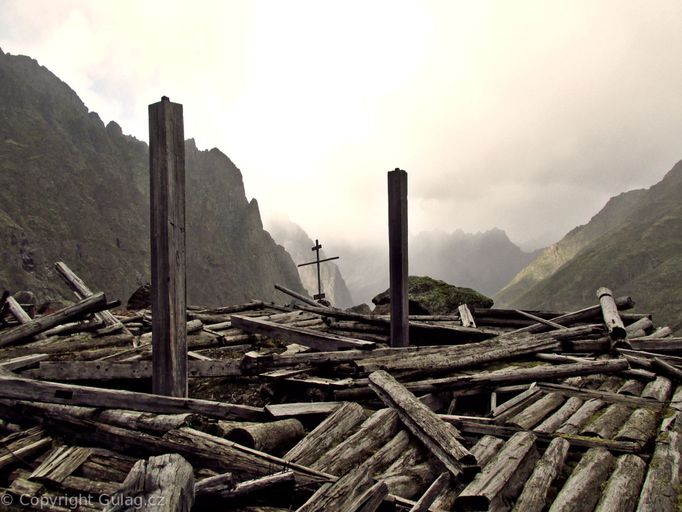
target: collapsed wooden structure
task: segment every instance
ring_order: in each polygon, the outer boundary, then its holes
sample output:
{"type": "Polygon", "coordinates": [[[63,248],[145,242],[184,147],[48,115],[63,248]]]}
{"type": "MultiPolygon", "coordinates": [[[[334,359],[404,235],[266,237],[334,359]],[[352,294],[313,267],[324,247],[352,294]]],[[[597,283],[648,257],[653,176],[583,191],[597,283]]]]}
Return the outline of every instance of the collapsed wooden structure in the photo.
{"type": "Polygon", "coordinates": [[[124,311],[92,291],[62,263],[56,265],[79,299],[73,306],[32,319],[13,298],[3,295],[0,346],[0,508],[19,510],[234,510],[252,511],[493,510],[541,511],[678,510],[682,442],[682,341],[664,327],[656,329],[649,315],[631,313],[632,299],[612,297],[608,289],[599,289],[595,306],[571,313],[460,308],[458,315],[409,317],[410,347],[389,348],[389,318],[347,312],[308,304],[285,306],[258,302],[212,309],[189,308],[186,315],[190,398],[151,395],[151,310],[124,311]]]}

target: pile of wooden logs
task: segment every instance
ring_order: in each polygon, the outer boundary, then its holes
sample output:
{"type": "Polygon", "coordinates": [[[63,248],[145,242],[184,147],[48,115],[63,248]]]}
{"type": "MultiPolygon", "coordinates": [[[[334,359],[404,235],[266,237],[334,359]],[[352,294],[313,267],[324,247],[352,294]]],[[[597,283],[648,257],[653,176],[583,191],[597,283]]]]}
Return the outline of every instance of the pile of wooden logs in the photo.
{"type": "Polygon", "coordinates": [[[651,315],[631,313],[634,302],[600,287],[590,308],[568,312],[460,308],[458,315],[410,317],[410,347],[389,348],[390,319],[314,306],[282,306],[255,301],[240,305],[187,311],[190,399],[151,395],[151,311],[121,311],[101,293],[94,293],[66,265],[57,264],[57,271],[75,290],[75,304],[35,318],[7,293],[0,301],[0,510],[109,510],[360,511],[389,510],[420,511],[479,510],[554,511],[678,511],[682,438],[682,341],[668,329],[654,326],[651,315]]]}

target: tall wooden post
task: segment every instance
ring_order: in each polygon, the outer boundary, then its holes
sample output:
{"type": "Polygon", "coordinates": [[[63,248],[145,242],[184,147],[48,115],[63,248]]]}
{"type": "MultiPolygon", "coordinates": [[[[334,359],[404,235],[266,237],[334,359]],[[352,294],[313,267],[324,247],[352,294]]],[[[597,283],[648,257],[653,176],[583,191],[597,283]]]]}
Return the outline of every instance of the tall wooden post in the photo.
{"type": "Polygon", "coordinates": [[[150,176],[152,283],[152,345],[153,393],[163,395],[187,398],[186,270],[185,237],[185,166],[183,108],[181,104],[171,103],[165,95],[160,102],[149,105],[150,149],[150,176]]]}
{"type": "Polygon", "coordinates": [[[407,202],[407,171],[396,169],[388,173],[389,247],[391,323],[390,324],[390,343],[392,347],[403,347],[409,345],[408,300],[408,253],[407,202]]]}

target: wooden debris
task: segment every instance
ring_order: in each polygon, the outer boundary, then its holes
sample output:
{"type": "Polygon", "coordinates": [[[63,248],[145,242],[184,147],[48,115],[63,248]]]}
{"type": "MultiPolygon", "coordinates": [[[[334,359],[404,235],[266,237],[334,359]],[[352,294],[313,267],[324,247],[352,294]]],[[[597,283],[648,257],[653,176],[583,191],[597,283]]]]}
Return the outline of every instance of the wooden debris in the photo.
{"type": "Polygon", "coordinates": [[[608,512],[612,511],[627,512],[631,512],[635,510],[646,469],[646,463],[639,457],[635,455],[621,455],[616,461],[616,467],[608,481],[597,506],[594,512],[608,512]]]}
{"type": "Polygon", "coordinates": [[[532,474],[528,479],[525,484],[522,492],[515,504],[514,508],[514,512],[541,512],[545,507],[550,488],[559,475],[564,464],[569,448],[569,442],[561,438],[555,438],[549,445],[540,459],[536,464],[532,474]]]}

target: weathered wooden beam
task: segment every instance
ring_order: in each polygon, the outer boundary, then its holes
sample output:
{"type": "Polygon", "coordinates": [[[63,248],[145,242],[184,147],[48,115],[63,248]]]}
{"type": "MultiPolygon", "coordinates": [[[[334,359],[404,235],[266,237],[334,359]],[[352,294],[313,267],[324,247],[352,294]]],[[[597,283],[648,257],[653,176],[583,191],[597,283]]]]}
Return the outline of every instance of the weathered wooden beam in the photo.
{"type": "Polygon", "coordinates": [[[247,332],[264,335],[282,340],[288,343],[295,343],[308,346],[317,350],[325,351],[351,348],[358,349],[372,349],[377,345],[373,342],[354,339],[302,328],[290,327],[256,318],[247,317],[238,315],[232,315],[232,325],[247,332]]]}
{"type": "Polygon", "coordinates": [[[30,475],[28,478],[35,481],[60,483],[77,470],[80,466],[91,454],[93,450],[83,447],[65,446],[61,446],[54,449],[30,475]]]}
{"type": "Polygon", "coordinates": [[[82,300],[75,304],[62,309],[50,314],[32,320],[0,334],[0,347],[21,341],[43,332],[59,324],[64,323],[88,313],[100,311],[107,307],[107,302],[104,293],[98,293],[82,300]]]}
{"type": "Polygon", "coordinates": [[[391,313],[391,347],[409,346],[408,307],[408,200],[407,189],[408,185],[407,172],[396,168],[394,171],[388,172],[388,212],[389,246],[390,299],[391,313]]]}
{"type": "Polygon", "coordinates": [[[438,478],[434,481],[410,510],[410,512],[427,512],[431,506],[441,493],[446,486],[450,483],[450,474],[446,472],[440,474],[438,478]]]}
{"type": "Polygon", "coordinates": [[[323,305],[301,294],[278,284],[275,284],[274,287],[281,292],[286,294],[304,303],[317,308],[325,310],[330,309],[323,305]]]}
{"type": "Polygon", "coordinates": [[[568,396],[572,396],[589,399],[593,398],[610,403],[618,403],[635,407],[648,407],[657,410],[661,410],[662,404],[655,399],[648,396],[639,397],[604,391],[579,388],[560,384],[540,383],[538,387],[547,392],[556,392],[568,396]]]}
{"type": "Polygon", "coordinates": [[[228,439],[236,442],[244,446],[268,453],[272,453],[277,451],[283,447],[286,448],[290,447],[304,435],[304,428],[302,423],[298,419],[291,418],[272,422],[256,423],[233,429],[227,437],[228,439]]]}
{"type": "Polygon", "coordinates": [[[141,460],[136,463],[123,483],[120,490],[112,497],[112,504],[134,503],[134,506],[116,505],[110,510],[136,510],[150,512],[190,512],[194,502],[194,478],[192,466],[180,455],[172,453],[151,457],[147,460],[141,460]]]}
{"type": "Polygon", "coordinates": [[[627,337],[627,332],[622,320],[619,315],[617,306],[610,289],[602,287],[597,290],[596,294],[601,306],[604,322],[612,340],[619,340],[627,337]]]}
{"type": "Polygon", "coordinates": [[[462,475],[466,478],[471,476],[479,470],[475,457],[461,444],[459,433],[455,428],[451,427],[423,404],[390,375],[384,371],[378,371],[371,374],[369,378],[371,387],[383,402],[397,412],[402,422],[444,465],[454,476],[462,475]]]}
{"type": "Polygon", "coordinates": [[[150,210],[151,248],[151,298],[153,314],[153,390],[155,394],[178,397],[187,397],[186,282],[185,225],[185,161],[183,115],[183,105],[171,102],[164,96],[160,102],[149,105],[150,210]]]}
{"type": "Polygon", "coordinates": [[[385,482],[379,481],[373,485],[358,497],[343,510],[346,512],[375,512],[381,505],[388,494],[388,488],[385,482]]]}
{"type": "MultiPolygon", "coordinates": [[[[33,319],[23,308],[12,296],[7,296],[6,299],[5,304],[7,308],[20,324],[25,324],[31,322],[33,319]]],[[[44,333],[40,333],[35,336],[36,339],[45,339],[46,335],[44,333]]]]}
{"type": "Polygon", "coordinates": [[[143,393],[120,390],[113,390],[59,383],[37,381],[30,379],[1,375],[0,380],[0,397],[5,398],[71,405],[77,405],[146,411],[158,413],[184,413],[191,412],[226,419],[258,420],[264,417],[263,409],[254,407],[197,399],[173,397],[166,397],[143,393]]]}
{"type": "Polygon", "coordinates": [[[470,310],[466,304],[461,304],[458,308],[461,323],[463,327],[476,327],[476,323],[474,318],[470,310]]]}
{"type": "Polygon", "coordinates": [[[276,473],[253,479],[240,482],[235,485],[231,485],[232,481],[232,474],[220,475],[208,478],[198,482],[195,486],[195,492],[197,499],[201,497],[217,497],[226,500],[232,500],[269,490],[273,487],[285,484],[289,484],[293,485],[295,482],[295,473],[292,471],[281,471],[276,473]]]}

